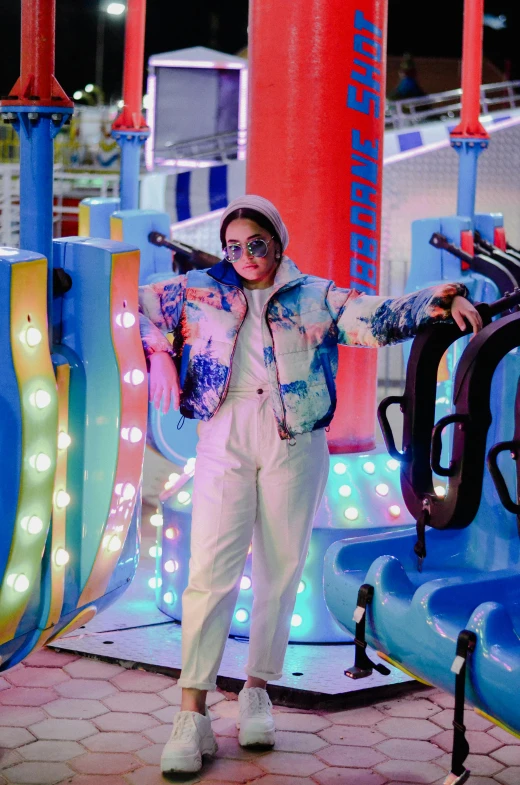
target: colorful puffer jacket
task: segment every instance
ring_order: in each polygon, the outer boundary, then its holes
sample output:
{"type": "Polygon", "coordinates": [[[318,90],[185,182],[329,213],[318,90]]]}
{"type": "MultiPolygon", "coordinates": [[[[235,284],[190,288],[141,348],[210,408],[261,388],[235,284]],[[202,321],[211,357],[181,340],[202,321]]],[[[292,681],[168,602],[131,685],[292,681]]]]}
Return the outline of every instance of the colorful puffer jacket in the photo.
{"type": "MultiPolygon", "coordinates": [[[[336,404],[335,380],[338,361],[338,344],[369,347],[378,347],[412,338],[421,325],[450,318],[452,298],[458,294],[467,296],[467,287],[458,283],[446,283],[397,298],[367,295],[356,290],[337,287],[332,281],[301,273],[292,260],[284,256],[276,273],[273,291],[265,307],[262,319],[264,358],[270,384],[270,395],[280,437],[285,440],[296,434],[327,426],[332,420],[336,404]]],[[[180,411],[185,417],[209,420],[222,404],[228,388],[235,344],[248,307],[241,280],[231,263],[224,261],[206,270],[194,270],[165,282],[142,286],[139,291],[141,335],[146,356],[163,351],[170,352],[175,358],[182,388],[180,411]],[[172,344],[166,339],[165,333],[173,334],[172,344]]]]}

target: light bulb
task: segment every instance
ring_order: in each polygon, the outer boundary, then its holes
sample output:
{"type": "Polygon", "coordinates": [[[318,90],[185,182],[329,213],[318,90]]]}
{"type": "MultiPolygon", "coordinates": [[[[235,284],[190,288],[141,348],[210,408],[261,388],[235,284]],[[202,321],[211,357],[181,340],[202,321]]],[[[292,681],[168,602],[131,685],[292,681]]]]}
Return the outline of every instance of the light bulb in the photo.
{"type": "Polygon", "coordinates": [[[169,560],[165,562],[164,567],[165,571],[171,573],[177,571],[178,567],[178,562],[173,560],[169,560]]]}
{"type": "Polygon", "coordinates": [[[170,474],[168,478],[168,482],[170,483],[170,487],[178,481],[181,475],[177,473],[174,472],[170,474]]]}
{"type": "Polygon", "coordinates": [[[251,588],[252,583],[250,578],[247,576],[242,576],[240,584],[240,588],[243,590],[247,590],[251,588]]]}
{"type": "Polygon", "coordinates": [[[28,589],[30,584],[29,580],[27,576],[23,574],[19,574],[14,576],[12,585],[13,589],[19,593],[23,593],[28,589]]]}
{"type": "Polygon", "coordinates": [[[124,381],[133,385],[136,386],[140,384],[144,381],[145,375],[140,369],[134,369],[124,374],[124,381]]]}
{"type": "Polygon", "coordinates": [[[135,490],[134,486],[130,483],[124,483],[121,494],[123,499],[128,501],[134,498],[135,494],[135,490]]]}
{"type": "Polygon", "coordinates": [[[143,435],[141,430],[135,426],[130,428],[122,428],[121,433],[122,438],[133,443],[137,443],[141,440],[143,435]]]}
{"type": "Polygon", "coordinates": [[[339,494],[343,497],[345,497],[345,498],[350,496],[352,492],[352,490],[350,486],[345,484],[345,485],[340,486],[339,490],[339,494]]]}
{"type": "Polygon", "coordinates": [[[444,486],[440,485],[439,486],[435,486],[434,491],[435,489],[435,494],[440,498],[444,498],[446,495],[446,489],[444,486]]]}
{"type": "Polygon", "coordinates": [[[176,530],[174,528],[170,527],[165,530],[165,537],[171,540],[175,538],[177,534],[176,530]]]}
{"type": "Polygon", "coordinates": [[[162,555],[162,548],[159,546],[154,545],[149,548],[149,555],[154,558],[158,555],[162,555]]]}
{"type": "Polygon", "coordinates": [[[31,326],[26,329],[25,335],[25,340],[28,346],[33,347],[39,345],[42,340],[42,334],[39,329],[31,326]]]}
{"type": "Polygon", "coordinates": [[[136,320],[134,315],[130,312],[126,311],[122,314],[118,314],[116,317],[116,322],[119,326],[123,326],[125,328],[129,328],[134,325],[136,320]]]}
{"type": "Polygon", "coordinates": [[[122,546],[122,542],[118,536],[114,534],[108,542],[107,549],[110,552],[116,552],[120,550],[122,546]]]}
{"type": "Polygon", "coordinates": [[[341,475],[345,474],[347,468],[345,464],[341,462],[339,462],[334,465],[333,470],[336,474],[341,475]]]}
{"type": "Polygon", "coordinates": [[[66,550],[62,548],[58,548],[55,554],[55,563],[59,566],[63,566],[68,563],[70,558],[69,554],[66,550]]]}
{"type": "Polygon", "coordinates": [[[248,620],[249,616],[247,610],[243,609],[238,609],[235,614],[235,616],[236,620],[240,623],[244,623],[248,620]]]}
{"type": "Polygon", "coordinates": [[[31,394],[29,399],[32,405],[39,409],[43,409],[47,407],[50,403],[52,399],[50,394],[46,390],[39,389],[31,394]]]}
{"type": "Polygon", "coordinates": [[[388,460],[386,464],[389,469],[393,471],[397,470],[399,468],[400,464],[396,459],[392,458],[388,460]]]}
{"type": "Polygon", "coordinates": [[[180,491],[177,496],[178,501],[182,504],[186,504],[190,501],[191,497],[190,493],[186,491],[180,491]]]}
{"type": "Polygon", "coordinates": [[[63,490],[57,492],[55,501],[56,505],[59,509],[65,508],[70,502],[71,498],[69,494],[63,490]]]}
{"type": "Polygon", "coordinates": [[[58,438],[58,449],[65,449],[69,447],[71,443],[71,438],[68,433],[64,432],[65,431],[60,431],[58,438]]]}
{"type": "Polygon", "coordinates": [[[43,529],[43,521],[37,516],[29,516],[31,517],[26,517],[21,520],[20,524],[24,530],[26,530],[30,534],[36,534],[40,533],[43,529]]]}
{"type": "Polygon", "coordinates": [[[353,521],[357,519],[359,515],[359,512],[357,508],[353,507],[350,507],[345,510],[344,515],[348,520],[353,521]]]}
{"type": "Polygon", "coordinates": [[[155,577],[153,577],[149,579],[148,584],[150,588],[154,589],[158,587],[162,586],[162,580],[159,576],[159,578],[155,577]]]}
{"type": "Polygon", "coordinates": [[[300,581],[297,592],[298,594],[303,592],[305,589],[306,588],[306,584],[302,581],[300,581]]]}
{"type": "Polygon", "coordinates": [[[389,512],[392,517],[397,517],[401,514],[401,510],[399,506],[397,505],[391,505],[389,508],[389,512]]]}
{"type": "Polygon", "coordinates": [[[297,614],[293,614],[291,621],[291,626],[295,627],[299,627],[302,623],[302,619],[301,615],[297,614]]]}
{"type": "Polygon", "coordinates": [[[174,599],[174,595],[171,591],[164,593],[163,599],[166,604],[173,604],[174,599]]]}
{"type": "Polygon", "coordinates": [[[363,469],[366,473],[371,475],[375,473],[375,469],[376,469],[375,465],[372,461],[368,461],[363,464],[363,469]]]}
{"type": "Polygon", "coordinates": [[[151,525],[155,527],[159,527],[163,525],[163,516],[159,513],[155,513],[150,516],[150,521],[151,525]]]}
{"type": "Polygon", "coordinates": [[[51,465],[51,459],[46,453],[40,453],[34,456],[31,456],[30,463],[37,471],[41,472],[45,471],[49,469],[51,465]]]}
{"type": "Polygon", "coordinates": [[[389,487],[386,483],[381,483],[376,486],[376,493],[380,496],[386,496],[389,492],[389,487]]]}

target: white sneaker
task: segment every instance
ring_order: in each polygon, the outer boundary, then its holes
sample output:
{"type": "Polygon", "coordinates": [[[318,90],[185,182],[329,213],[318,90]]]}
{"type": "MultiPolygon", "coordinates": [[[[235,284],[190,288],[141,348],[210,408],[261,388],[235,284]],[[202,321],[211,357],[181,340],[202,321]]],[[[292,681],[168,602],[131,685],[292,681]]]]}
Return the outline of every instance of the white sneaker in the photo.
{"type": "Polygon", "coordinates": [[[206,715],[191,711],[180,711],[174,717],[172,733],[162,752],[161,759],[161,773],[184,772],[198,772],[202,766],[202,755],[214,755],[218,747],[211,725],[211,721],[206,709],[206,715]]]}
{"type": "Polygon", "coordinates": [[[261,688],[245,688],[238,694],[239,710],[239,721],[236,725],[239,729],[239,744],[243,746],[258,745],[273,746],[275,742],[275,724],[271,713],[272,705],[266,690],[261,688]]]}

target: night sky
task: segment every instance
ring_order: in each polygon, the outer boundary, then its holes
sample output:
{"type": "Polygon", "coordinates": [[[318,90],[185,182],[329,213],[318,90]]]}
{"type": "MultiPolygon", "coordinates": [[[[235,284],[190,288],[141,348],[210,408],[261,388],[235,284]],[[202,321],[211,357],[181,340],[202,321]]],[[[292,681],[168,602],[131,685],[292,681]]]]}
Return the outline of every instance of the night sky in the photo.
{"type": "MultiPolygon", "coordinates": [[[[197,45],[207,46],[234,54],[247,44],[248,0],[148,0],[147,13],[145,58],[152,54],[197,45]]],[[[401,55],[405,50],[417,55],[459,57],[461,52],[463,0],[435,0],[429,4],[411,0],[389,0],[388,54],[401,55]]],[[[108,0],[57,0],[56,53],[56,76],[69,95],[87,83],[94,81],[98,8],[102,1],[105,5],[108,0]]],[[[484,27],[484,53],[502,70],[510,68],[511,78],[520,78],[520,58],[518,40],[520,25],[520,0],[486,0],[485,12],[491,14],[506,14],[507,30],[497,31],[484,27]]],[[[19,73],[20,0],[0,0],[0,28],[2,32],[2,44],[0,48],[0,94],[4,95],[10,90],[19,73]]],[[[117,99],[121,97],[124,18],[106,16],[104,86],[108,98],[117,99]]]]}

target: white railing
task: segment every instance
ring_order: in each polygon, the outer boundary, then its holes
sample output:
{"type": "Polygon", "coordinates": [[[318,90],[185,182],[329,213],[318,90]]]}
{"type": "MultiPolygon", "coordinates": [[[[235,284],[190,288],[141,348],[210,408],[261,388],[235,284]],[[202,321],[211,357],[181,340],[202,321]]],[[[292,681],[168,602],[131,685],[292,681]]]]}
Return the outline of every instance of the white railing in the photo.
{"type": "MultiPolygon", "coordinates": [[[[387,102],[385,125],[387,129],[394,129],[403,128],[430,121],[456,119],[460,117],[462,96],[462,89],[457,89],[440,93],[427,95],[422,97],[387,102]]],[[[481,113],[483,114],[520,107],[520,81],[509,81],[483,85],[480,89],[481,113]]]]}

